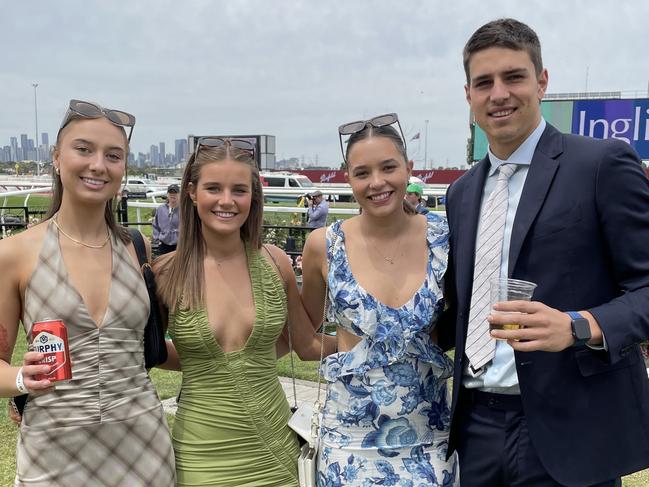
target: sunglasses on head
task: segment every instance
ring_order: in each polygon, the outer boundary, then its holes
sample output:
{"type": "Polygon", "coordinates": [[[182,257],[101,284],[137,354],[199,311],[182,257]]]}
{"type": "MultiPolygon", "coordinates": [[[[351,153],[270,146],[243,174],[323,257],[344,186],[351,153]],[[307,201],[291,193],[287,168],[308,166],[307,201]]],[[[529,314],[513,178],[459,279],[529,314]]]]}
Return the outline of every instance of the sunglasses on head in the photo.
{"type": "Polygon", "coordinates": [[[248,140],[235,138],[211,137],[201,137],[197,139],[194,157],[195,160],[201,148],[217,148],[226,145],[248,152],[254,160],[255,154],[255,145],[248,140]]]}
{"type": "Polygon", "coordinates": [[[366,128],[371,126],[377,128],[391,125],[397,123],[405,151],[406,149],[406,144],[405,139],[398,117],[397,113],[389,113],[374,117],[368,120],[365,120],[350,122],[340,125],[338,129],[340,145],[344,161],[347,162],[342,137],[344,135],[349,135],[349,136],[362,131],[366,128]]]}
{"type": "Polygon", "coordinates": [[[64,118],[59,131],[70,122],[71,116],[74,113],[90,119],[104,117],[117,126],[130,128],[127,141],[130,143],[132,133],[136,120],[134,116],[126,112],[118,110],[104,108],[97,104],[90,102],[72,99],[69,104],[68,110],[64,118]]]}

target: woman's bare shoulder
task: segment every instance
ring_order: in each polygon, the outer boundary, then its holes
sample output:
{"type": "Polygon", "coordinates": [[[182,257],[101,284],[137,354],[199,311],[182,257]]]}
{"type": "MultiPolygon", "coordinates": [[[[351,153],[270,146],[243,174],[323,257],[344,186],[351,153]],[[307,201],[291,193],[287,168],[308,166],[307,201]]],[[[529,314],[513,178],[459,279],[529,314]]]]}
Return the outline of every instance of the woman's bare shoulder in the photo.
{"type": "Polygon", "coordinates": [[[314,253],[319,254],[324,252],[326,248],[326,243],[327,227],[320,227],[310,232],[306,239],[304,249],[305,252],[314,253]]]}
{"type": "Polygon", "coordinates": [[[285,251],[275,245],[271,244],[263,244],[261,252],[265,259],[270,262],[275,266],[279,266],[283,273],[292,268],[291,259],[285,251]]]}
{"type": "Polygon", "coordinates": [[[22,280],[26,279],[35,265],[41,248],[44,237],[48,227],[47,222],[43,222],[14,235],[0,240],[0,274],[9,274],[18,277],[22,280]]]}
{"type": "Polygon", "coordinates": [[[153,259],[152,266],[154,273],[162,273],[166,271],[172,264],[175,258],[176,252],[177,251],[173,251],[168,253],[160,255],[153,259]]]}

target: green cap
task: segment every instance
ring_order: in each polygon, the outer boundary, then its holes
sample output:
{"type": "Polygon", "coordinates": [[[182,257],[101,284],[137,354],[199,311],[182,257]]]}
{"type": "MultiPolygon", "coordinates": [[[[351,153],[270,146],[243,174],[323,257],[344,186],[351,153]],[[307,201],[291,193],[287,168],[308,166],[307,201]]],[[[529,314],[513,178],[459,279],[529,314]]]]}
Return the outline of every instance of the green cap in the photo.
{"type": "Polygon", "coordinates": [[[423,191],[422,186],[416,183],[412,183],[407,186],[406,192],[411,193],[416,193],[420,196],[424,195],[423,194],[423,191]]]}

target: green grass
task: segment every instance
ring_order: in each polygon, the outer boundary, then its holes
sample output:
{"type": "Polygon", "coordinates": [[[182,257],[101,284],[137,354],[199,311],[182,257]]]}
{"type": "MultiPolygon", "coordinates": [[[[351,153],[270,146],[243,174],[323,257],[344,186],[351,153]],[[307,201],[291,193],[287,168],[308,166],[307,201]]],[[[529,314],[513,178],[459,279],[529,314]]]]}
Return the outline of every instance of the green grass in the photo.
{"type": "Polygon", "coordinates": [[[182,374],[180,372],[164,370],[155,368],[150,370],[150,377],[161,400],[177,396],[179,391],[182,378],[182,374]]]}
{"type": "MultiPolygon", "coordinates": [[[[42,207],[44,208],[48,206],[50,201],[50,197],[46,195],[35,194],[31,194],[27,200],[27,205],[30,207],[42,207]]],[[[0,198],[0,204],[3,206],[24,206],[27,195],[16,195],[14,196],[4,197],[0,198]]]]}
{"type": "MultiPolygon", "coordinates": [[[[297,354],[293,353],[295,373],[295,378],[299,379],[315,381],[317,380],[318,361],[304,361],[300,360],[297,354]]],[[[291,369],[290,355],[289,354],[277,361],[277,367],[278,375],[288,377],[292,376],[291,369]]]]}

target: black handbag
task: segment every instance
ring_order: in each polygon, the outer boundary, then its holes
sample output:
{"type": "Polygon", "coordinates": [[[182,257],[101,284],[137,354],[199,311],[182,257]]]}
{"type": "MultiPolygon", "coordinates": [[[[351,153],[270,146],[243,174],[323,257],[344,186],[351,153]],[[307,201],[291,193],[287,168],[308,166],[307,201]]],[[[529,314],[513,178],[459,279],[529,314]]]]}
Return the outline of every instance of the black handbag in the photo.
{"type": "Polygon", "coordinates": [[[145,367],[149,369],[166,361],[168,356],[166,347],[164,326],[157,299],[155,278],[148,259],[142,234],[136,229],[129,228],[128,230],[133,242],[141,269],[142,275],[145,281],[150,302],[150,314],[144,332],[144,347],[145,367]]]}
{"type": "Polygon", "coordinates": [[[24,408],[26,404],[28,398],[28,394],[20,394],[22,395],[15,396],[8,401],[16,413],[22,416],[24,408]]]}

